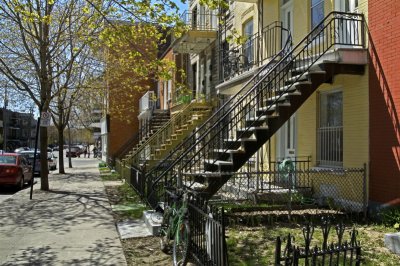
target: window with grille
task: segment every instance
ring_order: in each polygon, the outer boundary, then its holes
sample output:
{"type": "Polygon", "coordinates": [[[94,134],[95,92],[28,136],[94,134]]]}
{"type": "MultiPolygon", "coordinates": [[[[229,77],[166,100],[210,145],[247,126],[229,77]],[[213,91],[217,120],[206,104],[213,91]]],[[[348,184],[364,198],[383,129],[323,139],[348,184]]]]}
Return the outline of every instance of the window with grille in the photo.
{"type": "Polygon", "coordinates": [[[334,91],[336,92],[321,93],[319,101],[319,124],[317,132],[318,143],[317,144],[317,162],[319,166],[336,167],[343,167],[343,97],[341,91],[334,91]]]}

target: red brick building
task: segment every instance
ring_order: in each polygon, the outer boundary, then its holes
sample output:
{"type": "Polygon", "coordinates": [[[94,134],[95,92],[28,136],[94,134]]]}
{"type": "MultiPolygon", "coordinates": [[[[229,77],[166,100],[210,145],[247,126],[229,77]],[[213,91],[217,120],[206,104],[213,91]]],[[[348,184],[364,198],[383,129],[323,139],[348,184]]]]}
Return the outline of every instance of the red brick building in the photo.
{"type": "Polygon", "coordinates": [[[156,82],[151,74],[145,75],[146,71],[135,70],[139,64],[144,64],[148,61],[156,60],[159,55],[157,41],[151,31],[157,30],[153,27],[141,26],[143,30],[137,31],[137,26],[122,24],[117,26],[121,29],[121,42],[108,48],[106,54],[106,77],[105,82],[107,94],[106,97],[106,105],[107,119],[102,118],[102,160],[114,160],[124,149],[128,145],[136,145],[132,141],[138,137],[139,127],[139,99],[149,90],[156,91],[156,82]],[[128,59],[135,56],[135,60],[128,59]],[[137,54],[142,54],[142,56],[137,56],[137,54]]]}
{"type": "Polygon", "coordinates": [[[370,91],[370,166],[369,198],[372,206],[377,205],[400,205],[400,87],[400,1],[396,0],[370,0],[368,4],[368,15],[370,50],[369,83],[370,91]]]}

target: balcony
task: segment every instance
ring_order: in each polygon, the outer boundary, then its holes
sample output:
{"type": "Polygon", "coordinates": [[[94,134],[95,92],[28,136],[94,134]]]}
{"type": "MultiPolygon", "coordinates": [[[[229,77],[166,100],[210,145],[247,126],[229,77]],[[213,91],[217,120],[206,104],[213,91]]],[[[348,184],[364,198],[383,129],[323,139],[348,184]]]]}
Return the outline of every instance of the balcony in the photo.
{"type": "Polygon", "coordinates": [[[152,91],[148,91],[140,98],[139,105],[139,116],[143,115],[142,114],[152,110],[155,106],[155,99],[154,92],[152,91]]]}
{"type": "Polygon", "coordinates": [[[212,12],[200,13],[194,10],[185,12],[181,17],[182,21],[184,25],[185,29],[181,36],[174,40],[173,47],[174,52],[179,53],[197,54],[205,50],[212,42],[216,40],[217,36],[218,21],[217,16],[212,12]]]}
{"type": "Polygon", "coordinates": [[[286,31],[282,26],[281,22],[276,21],[265,27],[263,29],[261,33],[256,33],[253,35],[248,37],[244,43],[235,46],[231,46],[227,51],[223,49],[218,52],[221,60],[221,69],[223,70],[221,73],[220,80],[221,86],[228,85],[227,80],[233,81],[244,77],[244,73],[258,68],[266,63],[278,53],[283,46],[282,39],[286,31]]]}

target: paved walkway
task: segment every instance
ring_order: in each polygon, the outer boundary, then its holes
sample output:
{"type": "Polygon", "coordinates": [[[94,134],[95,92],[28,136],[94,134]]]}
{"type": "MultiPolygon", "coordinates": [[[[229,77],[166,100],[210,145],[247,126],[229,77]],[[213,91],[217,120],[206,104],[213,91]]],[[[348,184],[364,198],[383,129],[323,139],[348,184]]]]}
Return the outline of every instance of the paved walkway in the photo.
{"type": "Polygon", "coordinates": [[[51,191],[47,192],[41,191],[39,181],[34,187],[33,200],[29,200],[29,188],[17,193],[12,197],[0,203],[0,265],[127,265],[113,219],[110,206],[97,168],[98,160],[89,160],[85,166],[71,169],[66,168],[68,174],[62,175],[58,174],[50,175],[49,180],[51,191]]]}

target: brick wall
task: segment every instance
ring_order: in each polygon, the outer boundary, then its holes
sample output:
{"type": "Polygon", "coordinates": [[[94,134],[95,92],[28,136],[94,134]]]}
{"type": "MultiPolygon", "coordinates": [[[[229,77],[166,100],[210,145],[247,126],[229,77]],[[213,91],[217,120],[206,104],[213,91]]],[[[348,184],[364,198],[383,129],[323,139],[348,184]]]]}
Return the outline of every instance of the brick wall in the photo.
{"type": "Polygon", "coordinates": [[[400,44],[400,1],[396,0],[370,0],[368,5],[370,37],[370,48],[371,62],[369,70],[370,74],[370,131],[370,184],[369,189],[370,195],[370,199],[373,203],[393,205],[400,205],[400,124],[399,120],[400,108],[400,74],[399,69],[400,63],[400,54],[399,50],[400,44]]]}

